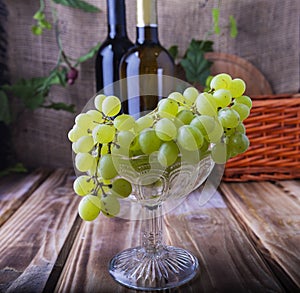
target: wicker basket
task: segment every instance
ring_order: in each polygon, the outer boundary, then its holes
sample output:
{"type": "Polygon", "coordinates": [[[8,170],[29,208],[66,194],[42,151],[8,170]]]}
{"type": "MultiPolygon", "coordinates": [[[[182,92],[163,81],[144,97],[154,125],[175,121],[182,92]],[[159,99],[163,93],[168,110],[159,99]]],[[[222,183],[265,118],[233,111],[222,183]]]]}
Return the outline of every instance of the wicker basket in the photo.
{"type": "Polygon", "coordinates": [[[263,180],[279,180],[300,178],[300,94],[283,94],[279,95],[272,95],[252,96],[253,102],[253,106],[250,116],[245,120],[245,124],[250,142],[250,147],[245,153],[231,159],[227,162],[223,179],[225,181],[238,181],[263,180]]]}

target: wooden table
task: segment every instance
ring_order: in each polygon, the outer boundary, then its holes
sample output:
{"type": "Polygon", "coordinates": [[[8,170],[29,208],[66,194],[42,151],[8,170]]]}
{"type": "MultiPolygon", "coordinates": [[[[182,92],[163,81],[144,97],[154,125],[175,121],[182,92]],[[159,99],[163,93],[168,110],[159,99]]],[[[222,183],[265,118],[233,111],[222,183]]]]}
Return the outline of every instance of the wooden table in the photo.
{"type": "MultiPolygon", "coordinates": [[[[77,206],[80,198],[73,193],[72,184],[74,177],[72,170],[60,170],[55,171],[37,170],[29,174],[15,175],[0,179],[0,292],[135,292],[115,283],[109,274],[107,268],[109,260],[119,251],[137,245],[139,241],[140,222],[120,219],[108,219],[101,215],[95,222],[85,223],[78,217],[77,206]]],[[[300,282],[300,180],[290,181],[237,183],[222,183],[210,201],[204,205],[198,204],[199,190],[190,194],[180,207],[165,216],[166,229],[165,238],[168,243],[188,249],[198,257],[201,268],[199,275],[186,285],[166,292],[299,292],[300,282]]]]}

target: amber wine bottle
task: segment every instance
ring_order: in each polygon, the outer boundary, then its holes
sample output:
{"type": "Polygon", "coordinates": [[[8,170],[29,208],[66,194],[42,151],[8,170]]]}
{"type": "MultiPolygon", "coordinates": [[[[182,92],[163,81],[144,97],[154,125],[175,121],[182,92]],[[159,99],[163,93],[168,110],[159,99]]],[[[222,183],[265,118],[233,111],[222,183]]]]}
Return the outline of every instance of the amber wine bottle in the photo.
{"type": "Polygon", "coordinates": [[[136,42],[134,47],[132,48],[122,57],[120,65],[120,78],[122,79],[134,76],[139,76],[139,84],[140,94],[133,97],[131,93],[136,91],[137,86],[136,82],[127,82],[126,84],[122,84],[123,106],[123,111],[132,115],[137,116],[137,113],[141,113],[146,111],[153,110],[156,106],[159,100],[164,97],[160,96],[161,88],[160,90],[162,76],[174,76],[175,68],[174,61],[166,49],[160,44],[158,36],[157,11],[157,0],[137,0],[137,15],[136,42]],[[147,93],[153,93],[154,88],[158,94],[144,94],[147,93]],[[144,74],[151,75],[144,79],[142,78],[144,74]]]}
{"type": "Polygon", "coordinates": [[[104,87],[105,94],[110,95],[114,94],[114,87],[109,86],[119,79],[119,66],[121,58],[128,50],[133,44],[129,39],[127,35],[126,23],[125,0],[107,0],[107,12],[108,34],[106,39],[101,46],[97,54],[96,61],[96,66],[95,70],[96,74],[96,87],[97,91],[102,90],[104,87]]]}

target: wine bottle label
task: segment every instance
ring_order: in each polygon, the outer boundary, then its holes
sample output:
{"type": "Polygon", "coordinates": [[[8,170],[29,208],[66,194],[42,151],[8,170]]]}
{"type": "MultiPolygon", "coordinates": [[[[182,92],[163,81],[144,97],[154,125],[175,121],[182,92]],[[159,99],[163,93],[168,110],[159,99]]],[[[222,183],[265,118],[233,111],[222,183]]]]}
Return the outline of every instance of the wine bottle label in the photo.
{"type": "Polygon", "coordinates": [[[153,27],[157,27],[157,9],[156,5],[157,1],[155,0],[137,0],[137,26],[140,27],[150,26],[153,27]]]}

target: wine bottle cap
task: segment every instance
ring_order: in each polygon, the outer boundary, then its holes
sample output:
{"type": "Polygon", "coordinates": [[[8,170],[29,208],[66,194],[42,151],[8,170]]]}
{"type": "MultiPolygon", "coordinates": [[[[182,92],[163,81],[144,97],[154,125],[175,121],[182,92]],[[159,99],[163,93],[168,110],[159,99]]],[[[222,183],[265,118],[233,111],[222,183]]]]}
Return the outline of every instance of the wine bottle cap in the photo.
{"type": "Polygon", "coordinates": [[[148,26],[155,27],[157,26],[157,5],[156,7],[157,1],[155,0],[137,0],[137,26],[140,27],[148,26]]]}

